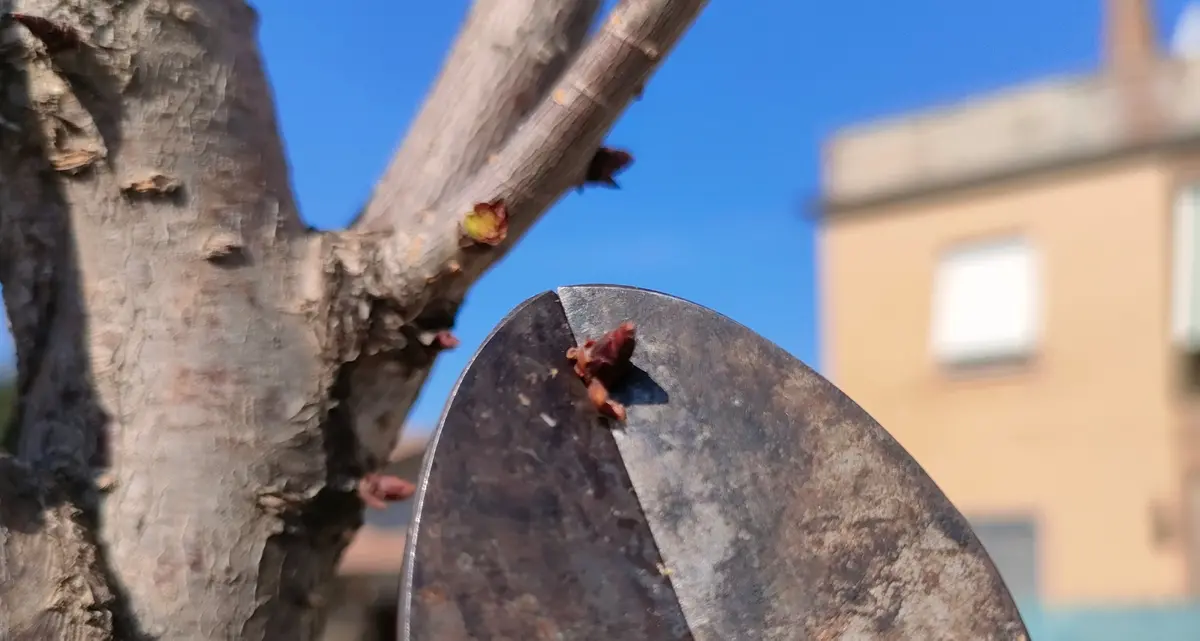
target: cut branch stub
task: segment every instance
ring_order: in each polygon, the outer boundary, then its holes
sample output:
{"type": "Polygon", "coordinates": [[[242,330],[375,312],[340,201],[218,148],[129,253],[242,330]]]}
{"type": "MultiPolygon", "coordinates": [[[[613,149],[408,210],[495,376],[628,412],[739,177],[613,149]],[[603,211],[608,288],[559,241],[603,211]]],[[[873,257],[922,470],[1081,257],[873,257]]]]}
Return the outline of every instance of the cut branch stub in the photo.
{"type": "Polygon", "coordinates": [[[167,197],[175,195],[182,189],[182,183],[178,179],[156,172],[151,172],[121,184],[121,190],[124,195],[131,198],[140,197],[152,198],[161,197],[167,197]]]}
{"type": "Polygon", "coordinates": [[[465,237],[472,244],[495,246],[503,242],[507,236],[509,216],[506,204],[502,199],[497,199],[490,202],[475,204],[473,209],[464,216],[461,227],[465,237]]]}

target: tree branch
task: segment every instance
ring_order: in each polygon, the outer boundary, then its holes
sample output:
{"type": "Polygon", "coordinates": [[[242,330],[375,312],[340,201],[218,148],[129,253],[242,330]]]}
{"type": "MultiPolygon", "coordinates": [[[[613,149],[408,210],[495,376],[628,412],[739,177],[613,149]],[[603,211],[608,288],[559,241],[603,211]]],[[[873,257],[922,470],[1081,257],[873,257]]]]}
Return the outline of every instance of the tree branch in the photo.
{"type": "MultiPolygon", "coordinates": [[[[422,199],[379,201],[367,206],[366,224],[346,232],[320,235],[312,269],[323,273],[326,289],[321,297],[338,360],[351,365],[342,370],[352,392],[349,404],[359,433],[373,433],[380,448],[391,447],[439,352],[420,340],[421,336],[452,326],[467,288],[508,251],[545,211],[569,189],[581,182],[585,168],[611,127],[708,2],[704,0],[623,0],[536,108],[502,146],[452,193],[445,188],[468,170],[466,162],[447,172],[457,178],[422,194],[449,193],[427,208],[401,208],[399,203],[419,203],[422,199]],[[494,247],[463,247],[461,222],[474,203],[504,199],[511,215],[506,241],[494,247]]],[[[442,158],[479,159],[478,153],[452,154],[444,147],[442,158]]]]}
{"type": "Polygon", "coordinates": [[[461,187],[537,105],[580,48],[600,6],[599,0],[476,0],[432,90],[355,226],[361,229],[380,229],[394,225],[461,187]]]}
{"type": "Polygon", "coordinates": [[[335,253],[355,264],[367,250],[371,258],[363,286],[367,293],[415,310],[450,291],[461,291],[506,253],[535,221],[570,188],[581,183],[586,166],[611,127],[708,1],[704,0],[623,0],[551,92],[494,157],[460,190],[426,210],[413,213],[393,210],[392,234],[345,234],[334,236],[335,253]],[[510,215],[507,238],[495,248],[462,247],[461,221],[477,202],[486,202],[502,198],[510,215]]]}
{"type": "MultiPolygon", "coordinates": [[[[623,0],[530,116],[461,188],[427,208],[403,208],[384,201],[368,206],[369,227],[316,237],[319,248],[311,254],[319,263],[309,267],[324,275],[325,290],[320,298],[337,361],[348,364],[341,372],[352,393],[347,402],[358,433],[377,443],[372,449],[382,450],[394,442],[440,351],[421,338],[452,327],[467,288],[490,266],[500,259],[543,213],[569,189],[580,183],[587,164],[614,123],[707,3],[703,0],[623,0]],[[474,203],[504,199],[512,216],[506,241],[495,247],[463,247],[461,222],[474,203]]],[[[447,172],[457,177],[466,172],[469,162],[447,172]]]]}
{"type": "MultiPolygon", "coordinates": [[[[355,231],[384,231],[416,225],[415,218],[430,205],[461,188],[497,150],[546,95],[584,43],[588,30],[599,10],[600,0],[476,0],[437,80],[401,146],[354,226],[355,231]]],[[[385,453],[402,430],[409,411],[417,397],[436,354],[417,340],[427,327],[442,329],[451,326],[457,306],[427,307],[421,318],[406,318],[398,325],[409,324],[407,336],[398,335],[397,323],[378,322],[374,329],[387,328],[365,352],[341,359],[355,362],[344,371],[350,396],[346,401],[358,433],[369,435],[370,449],[385,453]]],[[[352,307],[364,297],[357,292],[347,298],[352,307]]],[[[358,327],[353,321],[344,327],[358,327]]]]}

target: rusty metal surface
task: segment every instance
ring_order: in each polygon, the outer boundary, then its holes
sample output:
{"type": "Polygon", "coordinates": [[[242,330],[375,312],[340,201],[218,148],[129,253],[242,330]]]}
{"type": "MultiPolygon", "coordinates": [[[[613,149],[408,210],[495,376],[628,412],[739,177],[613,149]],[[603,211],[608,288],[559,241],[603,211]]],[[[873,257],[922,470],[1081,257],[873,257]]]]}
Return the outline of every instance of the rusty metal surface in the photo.
{"type": "Polygon", "coordinates": [[[505,319],[476,355],[456,387],[433,441],[421,484],[402,586],[400,638],[412,641],[513,640],[691,640],[690,635],[644,517],[635,498],[612,435],[587,400],[583,383],[573,375],[564,353],[574,342],[557,296],[549,292],[526,302],[505,319]]]}
{"type": "MultiPolygon", "coordinates": [[[[955,641],[1022,640],[1028,637],[1015,606],[991,562],[964,519],[911,457],[865,412],[830,383],[767,340],[711,310],[665,295],[631,288],[590,286],[557,290],[576,337],[596,337],[628,319],[637,323],[639,344],[632,360],[642,374],[614,396],[627,405],[628,422],[614,437],[696,641],[887,640],[955,641]]],[[[627,636],[622,639],[655,639],[659,636],[627,636]]]]}

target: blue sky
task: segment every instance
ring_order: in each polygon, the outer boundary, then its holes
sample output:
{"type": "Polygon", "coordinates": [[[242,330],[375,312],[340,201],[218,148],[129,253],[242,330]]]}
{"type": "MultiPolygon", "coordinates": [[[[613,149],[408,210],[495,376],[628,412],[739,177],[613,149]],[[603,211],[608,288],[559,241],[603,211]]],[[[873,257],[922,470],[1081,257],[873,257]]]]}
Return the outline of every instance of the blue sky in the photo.
{"type": "MultiPolygon", "coordinates": [[[[610,143],[633,150],[638,161],[622,178],[623,189],[567,196],[470,295],[456,330],[464,345],[442,358],[413,415],[418,425],[436,422],[451,384],[482,339],[509,309],[531,295],[566,283],[611,282],[660,289],[712,307],[751,327],[811,364],[817,365],[813,225],[805,218],[807,205],[818,194],[820,141],[839,125],[941,103],[1048,75],[1086,71],[1098,61],[1101,0],[938,0],[806,2],[795,0],[715,0],[610,136],[610,143]],[[592,249],[590,239],[624,233],[624,245],[613,254],[592,249]]],[[[259,0],[262,46],[273,85],[303,216],[318,228],[342,227],[366,198],[433,79],[469,4],[467,0],[418,1],[340,0],[335,10],[316,0],[259,0]]],[[[1185,1],[1158,1],[1160,31],[1166,32],[1185,1]]]]}

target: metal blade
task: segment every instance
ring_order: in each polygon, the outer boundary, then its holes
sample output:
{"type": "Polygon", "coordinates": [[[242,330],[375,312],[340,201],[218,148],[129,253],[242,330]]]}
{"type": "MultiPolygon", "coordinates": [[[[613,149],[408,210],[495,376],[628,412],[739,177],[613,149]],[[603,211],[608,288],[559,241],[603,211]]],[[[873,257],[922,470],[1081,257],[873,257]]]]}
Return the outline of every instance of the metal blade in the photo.
{"type": "Polygon", "coordinates": [[[731,320],[696,304],[655,292],[617,286],[581,286],[557,290],[576,337],[598,337],[627,319],[637,324],[638,345],[632,361],[641,373],[613,396],[627,405],[627,425],[613,434],[692,633],[697,641],[760,640],[1026,640],[1027,632],[1005,586],[965,519],[903,448],[864,411],[829,382],[773,344],[731,320]]]}
{"type": "Polygon", "coordinates": [[[644,517],[634,495],[612,435],[588,401],[583,383],[574,375],[564,353],[575,343],[557,296],[549,292],[525,302],[502,321],[470,363],[454,391],[428,453],[419,488],[402,581],[400,639],[413,641],[510,640],[691,640],[690,636],[644,517]]]}

